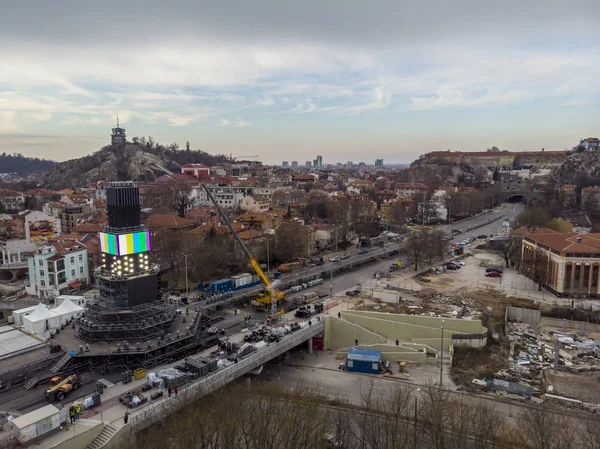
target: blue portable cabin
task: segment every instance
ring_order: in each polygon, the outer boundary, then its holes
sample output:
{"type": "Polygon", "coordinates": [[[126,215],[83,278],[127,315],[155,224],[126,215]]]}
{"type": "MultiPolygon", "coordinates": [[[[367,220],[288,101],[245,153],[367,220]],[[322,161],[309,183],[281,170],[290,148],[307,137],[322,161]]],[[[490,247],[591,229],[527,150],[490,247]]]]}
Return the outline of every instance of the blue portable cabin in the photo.
{"type": "Polygon", "coordinates": [[[228,292],[233,290],[233,284],[231,278],[226,278],[228,279],[217,280],[219,281],[214,281],[209,284],[209,291],[213,293],[223,293],[228,292]]]}
{"type": "Polygon", "coordinates": [[[346,370],[349,372],[355,372],[369,374],[379,374],[381,365],[381,351],[355,348],[350,348],[346,361],[346,370]]]}

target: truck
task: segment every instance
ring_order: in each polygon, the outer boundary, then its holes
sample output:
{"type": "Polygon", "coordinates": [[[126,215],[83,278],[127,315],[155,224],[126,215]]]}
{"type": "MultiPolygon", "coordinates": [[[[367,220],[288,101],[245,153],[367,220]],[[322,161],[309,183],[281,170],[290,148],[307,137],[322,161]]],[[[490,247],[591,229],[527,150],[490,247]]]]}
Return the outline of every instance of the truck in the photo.
{"type": "Polygon", "coordinates": [[[82,385],[77,375],[75,374],[63,378],[60,376],[55,376],[50,379],[51,384],[49,389],[46,392],[46,396],[49,402],[53,402],[56,400],[61,401],[72,391],[77,389],[82,385]]]}

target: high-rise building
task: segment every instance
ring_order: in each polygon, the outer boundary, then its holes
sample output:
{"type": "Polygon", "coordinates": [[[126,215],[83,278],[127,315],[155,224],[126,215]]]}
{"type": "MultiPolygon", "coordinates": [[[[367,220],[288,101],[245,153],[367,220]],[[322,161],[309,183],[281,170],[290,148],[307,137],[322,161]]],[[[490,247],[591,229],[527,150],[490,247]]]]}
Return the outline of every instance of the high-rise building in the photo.
{"type": "Polygon", "coordinates": [[[287,161],[283,161],[282,164],[282,168],[288,168],[289,164],[289,162],[287,161]]]}
{"type": "Polygon", "coordinates": [[[375,162],[375,167],[383,167],[384,163],[383,165],[383,159],[376,159],[375,162]]]}
{"type": "Polygon", "coordinates": [[[292,161],[291,165],[292,169],[297,169],[298,167],[298,161],[292,161]]]}
{"type": "Polygon", "coordinates": [[[317,167],[322,167],[323,165],[323,159],[321,155],[317,155],[316,159],[316,163],[317,167]]]}
{"type": "Polygon", "coordinates": [[[312,162],[310,161],[306,161],[305,163],[305,167],[308,168],[312,168],[312,162]]]}
{"type": "Polygon", "coordinates": [[[86,308],[85,319],[79,320],[79,337],[88,342],[131,341],[145,341],[163,336],[173,327],[176,309],[159,295],[159,266],[150,262],[151,240],[150,232],[140,223],[140,204],[139,189],[131,182],[111,182],[106,190],[108,217],[108,226],[99,235],[102,262],[95,274],[99,296],[86,308]]]}
{"type": "Polygon", "coordinates": [[[354,164],[353,165],[353,161],[347,161],[347,166],[348,168],[352,168],[354,164]]]}

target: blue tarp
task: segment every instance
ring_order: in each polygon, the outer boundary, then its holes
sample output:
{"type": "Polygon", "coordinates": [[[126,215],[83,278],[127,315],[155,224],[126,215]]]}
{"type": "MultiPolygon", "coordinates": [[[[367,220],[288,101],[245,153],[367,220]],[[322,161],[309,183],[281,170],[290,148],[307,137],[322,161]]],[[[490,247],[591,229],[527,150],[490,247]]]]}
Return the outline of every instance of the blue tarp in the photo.
{"type": "Polygon", "coordinates": [[[350,348],[347,358],[348,360],[361,361],[376,363],[380,362],[381,358],[381,351],[355,348],[350,348]]]}

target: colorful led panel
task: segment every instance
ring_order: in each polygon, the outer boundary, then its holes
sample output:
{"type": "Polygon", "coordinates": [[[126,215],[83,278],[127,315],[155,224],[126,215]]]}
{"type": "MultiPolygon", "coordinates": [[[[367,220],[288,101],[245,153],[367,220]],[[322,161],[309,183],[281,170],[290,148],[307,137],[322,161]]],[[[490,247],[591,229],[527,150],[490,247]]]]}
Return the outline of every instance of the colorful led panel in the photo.
{"type": "Polygon", "coordinates": [[[151,250],[150,237],[150,232],[148,231],[139,232],[119,235],[103,233],[99,233],[99,237],[101,246],[101,251],[108,254],[119,256],[134,254],[150,251],[151,250]]]}

